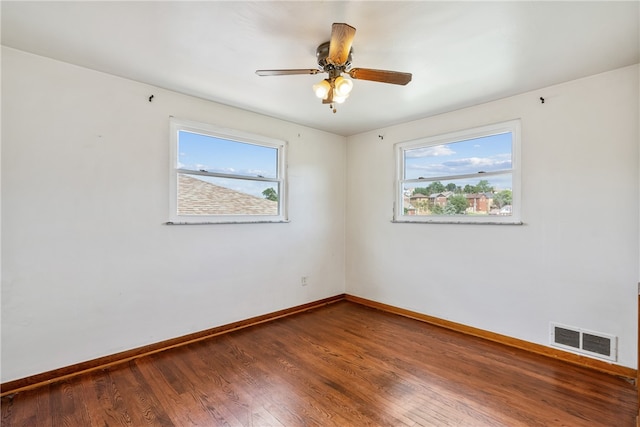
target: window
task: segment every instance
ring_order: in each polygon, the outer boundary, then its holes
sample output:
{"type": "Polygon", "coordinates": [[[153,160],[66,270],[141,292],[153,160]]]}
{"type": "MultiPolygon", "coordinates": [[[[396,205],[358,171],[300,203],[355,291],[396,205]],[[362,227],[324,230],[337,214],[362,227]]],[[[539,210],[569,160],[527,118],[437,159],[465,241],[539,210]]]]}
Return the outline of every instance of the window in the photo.
{"type": "Polygon", "coordinates": [[[520,123],[518,119],[508,122],[396,144],[397,175],[396,198],[394,213],[394,222],[465,223],[493,223],[520,224],[520,178],[519,163],[520,123]]]}
{"type": "Polygon", "coordinates": [[[171,202],[170,223],[220,223],[251,222],[286,222],[285,205],[286,192],[285,179],[285,142],[227,129],[222,129],[209,125],[179,120],[172,118],[170,122],[171,134],[171,202]]]}

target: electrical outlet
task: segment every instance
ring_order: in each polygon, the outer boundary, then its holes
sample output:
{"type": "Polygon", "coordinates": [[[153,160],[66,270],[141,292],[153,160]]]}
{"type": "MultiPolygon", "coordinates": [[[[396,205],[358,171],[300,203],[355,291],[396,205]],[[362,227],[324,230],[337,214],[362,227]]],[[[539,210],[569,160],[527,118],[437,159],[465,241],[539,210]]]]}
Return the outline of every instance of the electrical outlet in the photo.
{"type": "Polygon", "coordinates": [[[307,286],[308,284],[308,277],[306,276],[302,276],[301,279],[301,286],[307,286]]]}

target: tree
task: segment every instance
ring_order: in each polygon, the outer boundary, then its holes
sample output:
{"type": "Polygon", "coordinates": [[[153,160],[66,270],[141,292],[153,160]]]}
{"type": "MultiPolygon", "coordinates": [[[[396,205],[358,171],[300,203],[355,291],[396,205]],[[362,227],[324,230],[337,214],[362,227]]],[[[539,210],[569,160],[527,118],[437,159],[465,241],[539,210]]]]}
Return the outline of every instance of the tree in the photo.
{"type": "Polygon", "coordinates": [[[445,186],[446,190],[452,192],[456,192],[457,188],[455,184],[454,183],[450,183],[445,186]]]}
{"type": "Polygon", "coordinates": [[[435,194],[444,192],[447,188],[441,182],[437,181],[433,182],[426,187],[423,187],[415,188],[413,194],[423,194],[429,196],[432,194],[435,194]]]}
{"type": "Polygon", "coordinates": [[[449,198],[447,205],[445,208],[446,213],[448,213],[448,208],[452,210],[454,214],[464,214],[467,208],[467,200],[465,196],[461,195],[454,195],[449,198]],[[451,208],[448,207],[451,206],[451,208]]]}
{"type": "Polygon", "coordinates": [[[475,187],[475,192],[478,193],[484,193],[491,192],[493,191],[493,187],[491,186],[487,180],[480,180],[476,186],[475,187]]]}
{"type": "Polygon", "coordinates": [[[498,192],[494,197],[494,204],[499,208],[501,208],[506,205],[511,205],[512,203],[512,191],[510,190],[505,190],[498,192]]]}
{"type": "Polygon", "coordinates": [[[266,188],[262,193],[263,196],[268,200],[274,201],[278,201],[278,195],[274,188],[266,188]]]}
{"type": "Polygon", "coordinates": [[[449,203],[447,203],[443,209],[442,213],[445,215],[454,215],[458,212],[456,212],[456,208],[453,204],[449,203]]]}
{"type": "Polygon", "coordinates": [[[477,192],[476,189],[476,187],[468,184],[464,186],[463,193],[468,194],[473,194],[477,192]]]}
{"type": "Polygon", "coordinates": [[[431,194],[445,192],[446,188],[441,182],[437,181],[432,183],[431,183],[428,188],[431,194]]]}

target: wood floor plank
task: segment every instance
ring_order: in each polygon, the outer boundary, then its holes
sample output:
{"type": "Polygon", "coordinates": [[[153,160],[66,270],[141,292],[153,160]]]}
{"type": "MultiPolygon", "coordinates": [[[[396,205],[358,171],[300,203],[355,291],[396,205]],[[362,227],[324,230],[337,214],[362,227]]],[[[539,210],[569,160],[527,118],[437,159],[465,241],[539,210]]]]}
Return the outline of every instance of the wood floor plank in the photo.
{"type": "Polygon", "coordinates": [[[240,426],[241,424],[234,421],[235,420],[219,419],[213,421],[208,406],[204,411],[202,402],[194,402],[190,400],[183,395],[176,393],[174,389],[169,386],[158,367],[161,362],[155,357],[149,357],[136,361],[136,364],[140,372],[145,378],[149,385],[155,392],[159,403],[165,410],[168,416],[176,426],[206,426],[210,425],[231,426],[240,426]]]}
{"type": "Polygon", "coordinates": [[[352,360],[345,354],[336,351],[329,347],[305,339],[303,335],[294,332],[288,335],[285,330],[278,331],[279,340],[286,342],[298,337],[298,341],[295,348],[302,348],[303,351],[293,351],[287,356],[301,365],[305,363],[314,366],[314,377],[318,377],[331,389],[339,392],[343,401],[348,401],[357,413],[365,416],[377,425],[412,425],[413,421],[405,419],[401,412],[394,412],[390,411],[380,412],[374,411],[384,395],[381,391],[385,382],[383,378],[375,378],[366,366],[366,360],[352,360]],[[360,384],[360,387],[349,387],[344,384],[360,384]],[[306,355],[306,359],[299,356],[306,355]]]}
{"type": "Polygon", "coordinates": [[[203,368],[200,359],[195,357],[194,351],[184,352],[181,357],[171,357],[170,361],[174,362],[181,375],[186,386],[183,396],[183,402],[188,401],[189,406],[194,408],[188,412],[200,411],[208,415],[207,425],[214,423],[221,426],[228,426],[243,425],[236,416],[233,411],[229,409],[229,405],[235,405],[238,399],[234,392],[230,390],[225,380],[214,372],[208,373],[203,368]]]}
{"type": "MultiPolygon", "coordinates": [[[[370,421],[362,411],[358,411],[358,404],[353,398],[349,398],[346,389],[339,384],[341,380],[328,375],[321,365],[312,361],[298,359],[295,354],[310,356],[308,349],[302,348],[299,342],[292,339],[287,345],[283,345],[281,339],[287,341],[287,337],[283,337],[281,331],[277,331],[274,337],[277,350],[273,350],[266,354],[272,362],[271,369],[279,372],[289,385],[301,389],[307,399],[314,407],[319,414],[319,419],[314,420],[314,424],[321,425],[366,425],[370,421]],[[333,410],[329,412],[321,408],[330,403],[333,410]],[[313,366],[313,375],[309,375],[307,367],[313,366]],[[288,348],[296,349],[294,354],[286,352],[288,348]],[[299,387],[304,384],[304,388],[299,387]]],[[[250,350],[265,352],[259,343],[247,343],[250,350]]],[[[395,425],[402,425],[396,421],[395,425]]]]}
{"type": "Polygon", "coordinates": [[[242,365],[240,372],[245,380],[258,389],[263,391],[262,396],[269,401],[269,412],[284,425],[325,425],[332,418],[316,400],[308,395],[308,391],[300,387],[293,387],[290,381],[290,377],[294,366],[284,357],[273,339],[270,340],[273,345],[265,346],[248,338],[241,346],[236,342],[231,342],[229,355],[232,359],[228,360],[227,366],[235,370],[235,366],[242,365]],[[292,412],[291,404],[295,405],[296,410],[292,412]]]}
{"type": "Polygon", "coordinates": [[[361,426],[525,426],[618,427],[635,426],[637,395],[635,387],[623,379],[399,316],[344,301],[159,353],[148,355],[120,365],[2,398],[1,426],[82,426],[112,427],[127,426],[230,426],[234,427],[361,426]]]}
{"type": "Polygon", "coordinates": [[[70,379],[51,385],[49,393],[49,404],[51,408],[56,408],[56,410],[52,411],[51,424],[53,427],[73,425],[74,422],[79,422],[85,424],[89,424],[86,407],[82,400],[82,393],[77,392],[80,386],[78,379],[70,379]]]}

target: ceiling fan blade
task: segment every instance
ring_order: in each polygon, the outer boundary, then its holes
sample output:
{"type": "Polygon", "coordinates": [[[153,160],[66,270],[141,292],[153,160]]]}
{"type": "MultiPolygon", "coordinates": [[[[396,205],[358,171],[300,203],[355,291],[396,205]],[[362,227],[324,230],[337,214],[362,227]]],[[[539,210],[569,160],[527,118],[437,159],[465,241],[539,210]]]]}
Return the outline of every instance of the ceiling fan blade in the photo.
{"type": "Polygon", "coordinates": [[[343,65],[347,62],[356,30],[355,28],[345,23],[334,23],[332,26],[332,30],[329,48],[329,52],[326,60],[328,63],[339,66],[343,65]]]}
{"type": "Polygon", "coordinates": [[[318,73],[320,71],[317,69],[278,69],[276,70],[256,70],[256,74],[260,76],[268,76],[289,75],[308,74],[313,75],[318,73]]]}
{"type": "Polygon", "coordinates": [[[362,68],[354,68],[347,72],[352,78],[357,79],[366,80],[401,85],[406,85],[412,80],[412,74],[408,73],[393,71],[362,68]]]}

